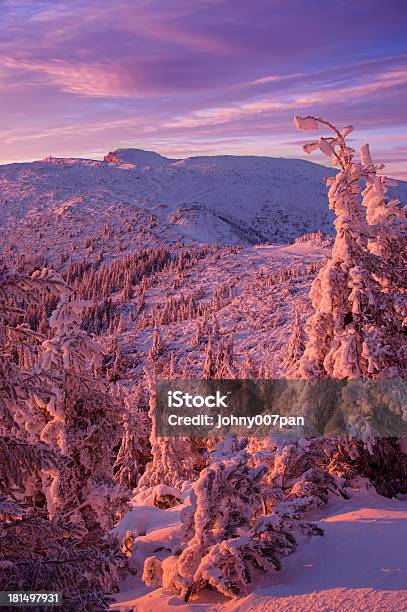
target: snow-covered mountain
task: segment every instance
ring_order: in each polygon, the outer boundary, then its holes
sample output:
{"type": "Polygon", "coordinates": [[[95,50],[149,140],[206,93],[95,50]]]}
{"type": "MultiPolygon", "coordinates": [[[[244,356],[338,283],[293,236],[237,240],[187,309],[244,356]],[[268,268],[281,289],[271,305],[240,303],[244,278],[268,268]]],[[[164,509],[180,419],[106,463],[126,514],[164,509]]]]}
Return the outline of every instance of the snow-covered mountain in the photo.
{"type": "MultiPolygon", "coordinates": [[[[331,231],[332,215],[328,208],[324,178],[333,174],[331,169],[306,161],[264,157],[236,156],[194,157],[178,160],[165,158],[156,153],[135,149],[121,149],[108,154],[103,161],[83,159],[50,158],[35,162],[0,166],[0,225],[3,229],[0,245],[46,255],[50,259],[62,253],[108,253],[112,256],[140,247],[179,242],[237,244],[286,243],[305,233],[318,230],[331,231]]],[[[397,188],[407,195],[406,183],[397,188]]]]}
{"type": "Polygon", "coordinates": [[[223,156],[190,158],[179,160],[168,159],[156,153],[134,149],[122,149],[108,154],[103,161],[80,159],[48,158],[41,161],[0,166],[0,246],[47,256],[52,260],[54,255],[108,252],[112,256],[143,246],[156,246],[162,243],[186,242],[236,244],[285,243],[302,234],[320,229],[329,231],[332,217],[328,209],[323,178],[332,174],[331,170],[309,162],[279,158],[223,156]]]}

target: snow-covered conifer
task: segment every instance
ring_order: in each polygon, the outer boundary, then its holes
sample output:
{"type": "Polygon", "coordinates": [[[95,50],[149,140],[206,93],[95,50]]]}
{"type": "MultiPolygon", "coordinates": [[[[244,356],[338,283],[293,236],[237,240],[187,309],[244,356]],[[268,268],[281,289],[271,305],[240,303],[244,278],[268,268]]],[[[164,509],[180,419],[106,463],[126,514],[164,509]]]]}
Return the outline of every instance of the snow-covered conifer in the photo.
{"type": "MultiPolygon", "coordinates": [[[[219,444],[212,456],[212,461],[202,472],[193,486],[191,505],[182,511],[183,528],[186,544],[179,557],[170,557],[161,562],[149,558],[144,576],[149,579],[150,568],[158,568],[153,577],[162,575],[162,584],[183,595],[186,600],[204,588],[210,585],[228,597],[240,596],[246,593],[255,573],[259,570],[266,572],[281,569],[280,559],[294,550],[296,543],[296,534],[320,534],[321,530],[316,525],[302,521],[301,515],[312,506],[315,490],[304,484],[302,490],[298,482],[302,471],[297,469],[298,478],[286,483],[292,497],[282,491],[271,513],[267,514],[264,502],[264,478],[269,468],[260,462],[256,466],[246,450],[241,449],[242,444],[230,437],[219,444]],[[296,480],[298,491],[293,489],[296,480]]],[[[309,482],[313,484],[315,477],[309,473],[309,482]]],[[[319,479],[315,485],[318,490],[319,479]]]]}
{"type": "Polygon", "coordinates": [[[41,432],[41,439],[71,459],[70,463],[60,471],[50,470],[46,477],[48,510],[51,514],[60,513],[82,522],[89,528],[110,527],[126,508],[127,491],[113,483],[113,447],[117,444],[121,432],[117,404],[107,391],[107,384],[101,374],[102,352],[98,344],[80,329],[80,304],[69,300],[69,294],[66,290],[62,295],[62,300],[51,315],[50,324],[55,336],[43,343],[44,351],[42,366],[51,373],[58,382],[54,384],[55,395],[47,406],[48,420],[41,432]]]}
{"type": "Polygon", "coordinates": [[[120,448],[117,455],[114,467],[115,475],[114,474],[115,481],[131,490],[136,487],[148,461],[150,456],[149,436],[151,423],[147,413],[143,408],[142,400],[140,390],[136,389],[132,394],[124,397],[123,432],[120,448]]]}
{"type": "MultiPolygon", "coordinates": [[[[29,327],[18,325],[13,327],[9,321],[10,314],[23,316],[24,311],[16,308],[16,304],[27,306],[48,295],[57,295],[67,291],[62,279],[49,270],[38,271],[29,277],[2,267],[0,271],[0,370],[2,381],[0,392],[0,410],[1,414],[0,441],[0,589],[47,591],[54,589],[63,593],[65,609],[70,612],[90,609],[107,610],[109,601],[106,592],[112,590],[119,578],[121,562],[117,543],[114,538],[95,530],[91,536],[84,526],[70,521],[71,517],[51,516],[45,500],[50,494],[47,480],[52,474],[54,487],[69,470],[73,460],[55,445],[49,445],[38,439],[50,421],[50,410],[55,412],[62,395],[60,378],[54,371],[40,369],[42,355],[41,342],[45,341],[38,333],[32,334],[29,327]],[[13,348],[19,348],[20,343],[24,344],[24,352],[32,351],[34,356],[28,367],[17,367],[12,358],[13,348]]],[[[65,345],[63,354],[69,362],[68,349],[65,345]]]]}
{"type": "Polygon", "coordinates": [[[90,610],[107,611],[111,600],[107,594],[117,587],[121,574],[117,561],[120,557],[118,542],[113,537],[102,539],[100,534],[94,533],[90,538],[88,533],[76,524],[59,518],[52,520],[40,515],[25,515],[25,509],[12,502],[5,503],[0,499],[0,590],[19,590],[40,592],[53,590],[62,592],[64,609],[68,612],[86,612],[90,610]]]}
{"type": "Polygon", "coordinates": [[[237,369],[234,363],[233,344],[232,340],[227,341],[222,339],[218,344],[215,362],[215,377],[221,379],[232,379],[237,377],[237,369]]]}
{"type": "Polygon", "coordinates": [[[289,372],[293,368],[295,368],[298,361],[301,357],[304,351],[305,345],[305,340],[303,327],[299,310],[296,308],[295,313],[294,320],[290,338],[288,343],[287,350],[285,357],[285,364],[288,368],[289,372]]]}
{"type": "Polygon", "coordinates": [[[156,360],[162,353],[164,349],[164,346],[160,330],[160,326],[158,323],[155,327],[152,338],[152,345],[149,354],[151,360],[156,360]]]}
{"type": "Polygon", "coordinates": [[[212,342],[212,338],[213,337],[209,336],[205,351],[203,370],[203,378],[208,379],[214,378],[215,372],[216,372],[215,368],[215,364],[213,352],[212,342]]]}
{"type": "Polygon", "coordinates": [[[333,164],[340,167],[337,177],[327,179],[329,204],[335,215],[336,238],[331,255],[321,269],[312,286],[311,295],[314,312],[308,324],[308,340],[297,369],[297,376],[304,377],[362,378],[367,377],[393,378],[406,373],[404,328],[407,314],[407,300],[404,289],[407,274],[405,265],[400,267],[400,246],[406,237],[405,210],[401,209],[397,201],[386,199],[387,178],[378,176],[377,171],[383,166],[373,165],[367,144],[361,148],[360,161],[354,160],[354,150],[347,145],[346,137],[352,130],[351,125],[341,130],[321,118],[307,117],[295,119],[298,129],[309,129],[322,126],[332,129],[333,135],[303,146],[308,153],[318,148],[330,156],[333,164]],[[366,183],[361,204],[361,181],[366,183]]]}

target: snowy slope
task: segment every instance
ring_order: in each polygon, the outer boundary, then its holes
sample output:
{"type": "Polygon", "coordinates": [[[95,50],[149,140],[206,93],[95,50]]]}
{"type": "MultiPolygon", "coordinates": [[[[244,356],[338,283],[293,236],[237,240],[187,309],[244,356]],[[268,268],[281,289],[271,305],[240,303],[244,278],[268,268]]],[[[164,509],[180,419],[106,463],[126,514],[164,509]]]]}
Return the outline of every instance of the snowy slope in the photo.
{"type": "MultiPolygon", "coordinates": [[[[305,322],[308,313],[309,305],[308,295],[311,283],[316,273],[315,268],[327,254],[329,248],[310,241],[297,244],[248,247],[229,253],[224,246],[199,261],[177,280],[177,285],[174,289],[174,278],[165,270],[154,275],[154,284],[144,292],[144,314],[150,319],[155,308],[163,309],[167,299],[176,301],[193,294],[196,307],[208,305],[207,323],[216,323],[222,336],[233,341],[235,362],[241,365],[247,357],[251,357],[254,363],[267,365],[269,378],[277,377],[284,373],[284,358],[296,308],[305,322]],[[284,280],[280,277],[276,283],[272,277],[282,269],[286,270],[291,276],[284,280]],[[307,273],[305,267],[309,265],[313,268],[307,273]],[[218,301],[215,295],[221,291],[221,297],[218,301]]],[[[177,321],[160,323],[160,332],[164,346],[162,358],[167,363],[172,355],[179,376],[188,363],[189,376],[200,379],[205,358],[206,341],[196,343],[197,324],[204,318],[194,314],[177,321]]],[[[142,328],[131,320],[129,313],[133,307],[131,303],[122,306],[122,312],[126,313],[118,340],[119,346],[129,364],[136,364],[122,376],[132,382],[142,376],[148,353],[153,343],[154,326],[151,320],[148,326],[142,328]]]]}
{"type": "MultiPolygon", "coordinates": [[[[134,609],[138,612],[168,611],[176,608],[186,612],[198,611],[207,612],[278,612],[283,611],[324,612],[385,610],[389,612],[407,610],[407,565],[403,543],[407,541],[407,500],[387,499],[376,494],[372,489],[366,490],[362,484],[351,492],[351,499],[346,501],[335,498],[314,518],[324,530],[324,537],[308,539],[290,556],[283,560],[283,569],[279,572],[262,578],[250,596],[230,601],[215,595],[210,601],[204,599],[186,604],[176,596],[162,589],[152,590],[142,585],[138,576],[128,578],[111,609],[127,612],[134,609]]],[[[176,538],[178,512],[175,508],[169,511],[161,511],[149,506],[138,506],[124,518],[124,529],[137,529],[138,518],[143,515],[146,534],[138,538],[136,548],[138,555],[149,554],[154,547],[163,546],[176,538]]]]}

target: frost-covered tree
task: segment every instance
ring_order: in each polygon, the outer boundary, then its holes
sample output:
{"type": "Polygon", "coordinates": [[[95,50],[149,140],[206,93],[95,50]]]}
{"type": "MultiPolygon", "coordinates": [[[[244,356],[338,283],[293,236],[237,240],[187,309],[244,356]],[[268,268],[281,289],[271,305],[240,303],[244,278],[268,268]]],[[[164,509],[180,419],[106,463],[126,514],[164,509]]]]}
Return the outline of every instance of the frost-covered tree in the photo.
{"type": "Polygon", "coordinates": [[[50,370],[41,368],[43,336],[19,322],[29,306],[52,296],[56,297],[66,288],[61,278],[48,269],[38,271],[29,276],[1,266],[0,271],[0,534],[0,590],[60,590],[64,598],[64,609],[70,612],[94,609],[107,610],[109,601],[106,595],[118,581],[121,562],[117,543],[113,537],[104,535],[99,531],[89,532],[82,526],[71,521],[69,517],[56,516],[52,519],[47,511],[46,498],[48,494],[46,474],[64,474],[72,459],[64,455],[59,448],[47,444],[39,439],[47,419],[47,406],[55,404],[60,395],[57,386],[60,381],[50,370]]]}
{"type": "Polygon", "coordinates": [[[299,310],[296,309],[291,335],[287,346],[287,350],[284,361],[290,372],[293,367],[295,368],[298,361],[301,357],[304,351],[305,343],[304,331],[299,310]]]}
{"type": "MultiPolygon", "coordinates": [[[[245,594],[257,571],[266,572],[280,570],[281,558],[294,550],[298,533],[322,534],[316,525],[302,521],[302,513],[327,501],[329,490],[336,490],[334,479],[307,470],[308,464],[304,461],[302,471],[298,464],[304,448],[282,455],[277,449],[268,467],[263,460],[265,454],[251,455],[243,448],[247,442],[229,437],[219,443],[212,455],[212,461],[202,472],[193,486],[191,505],[184,508],[181,515],[185,544],[180,556],[170,556],[162,562],[152,556],[146,560],[143,579],[149,584],[161,584],[183,595],[186,600],[208,586],[212,586],[228,597],[240,596],[245,594]],[[265,502],[266,477],[271,469],[275,481],[287,467],[291,459],[295,465],[291,479],[279,483],[272,507],[268,509],[265,502]]],[[[309,452],[309,463],[313,462],[314,454],[309,452]]]]}
{"type": "Polygon", "coordinates": [[[223,379],[230,379],[237,378],[237,369],[234,363],[233,339],[229,339],[225,340],[221,339],[218,345],[216,357],[215,367],[216,373],[216,378],[223,379]]]}
{"type": "Polygon", "coordinates": [[[151,450],[149,444],[149,438],[151,423],[146,410],[144,408],[139,386],[133,392],[124,397],[123,432],[120,448],[117,455],[114,467],[115,474],[114,478],[117,483],[126,487],[131,490],[136,487],[141,476],[150,457],[151,450]]]}
{"type": "Polygon", "coordinates": [[[68,612],[87,612],[91,610],[105,611],[109,609],[110,598],[107,594],[116,588],[121,577],[119,547],[118,541],[111,537],[102,539],[99,533],[91,534],[76,524],[61,518],[51,520],[43,515],[27,513],[27,508],[6,497],[0,497],[0,590],[19,590],[40,592],[54,590],[62,593],[64,610],[68,612]]]}
{"type": "Polygon", "coordinates": [[[215,367],[215,361],[213,351],[213,343],[212,338],[213,337],[209,336],[205,351],[203,369],[203,378],[208,379],[214,378],[216,370],[215,367]]]}
{"type": "Polygon", "coordinates": [[[0,481],[0,494],[12,495],[15,500],[33,507],[43,507],[45,498],[42,480],[43,469],[54,469],[61,464],[60,454],[43,444],[38,444],[38,433],[45,423],[41,409],[53,396],[51,389],[51,376],[39,367],[42,337],[39,332],[34,332],[26,323],[20,323],[28,307],[36,304],[50,296],[57,296],[63,286],[63,280],[50,270],[37,271],[31,275],[22,274],[1,264],[0,270],[0,463],[2,470],[0,481]]]}
{"type": "Polygon", "coordinates": [[[155,328],[153,333],[152,340],[152,345],[149,354],[150,360],[156,360],[163,353],[164,347],[162,337],[160,331],[160,325],[158,324],[155,328]]]}
{"type": "Polygon", "coordinates": [[[64,284],[61,278],[53,272],[47,269],[35,272],[31,275],[22,274],[0,263],[0,378],[2,382],[0,389],[0,434],[17,434],[25,438],[31,430],[35,432],[41,428],[43,421],[36,406],[47,401],[50,396],[50,375],[39,367],[42,337],[41,333],[33,331],[26,323],[21,322],[29,305],[37,305],[48,297],[57,297],[64,284]]]}
{"type": "Polygon", "coordinates": [[[407,370],[405,339],[407,304],[405,289],[407,279],[406,252],[406,209],[401,207],[397,200],[389,200],[386,195],[387,186],[395,183],[377,173],[383,166],[373,164],[367,144],[360,149],[360,161],[355,160],[354,151],[346,142],[346,138],[353,128],[349,125],[341,130],[323,119],[311,117],[295,117],[294,122],[298,130],[311,130],[327,126],[334,135],[303,145],[306,153],[318,149],[330,158],[334,166],[339,166],[339,174],[327,180],[329,205],[335,214],[336,237],[331,255],[320,270],[312,286],[311,297],[314,313],[308,324],[308,340],[297,369],[298,377],[383,378],[403,377],[407,370]],[[367,185],[361,195],[361,183],[367,185]]]}
{"type": "MultiPolygon", "coordinates": [[[[314,311],[307,325],[308,337],[304,352],[297,365],[295,375],[301,378],[382,379],[404,379],[407,372],[406,346],[407,298],[405,289],[407,285],[407,208],[401,206],[399,201],[387,197],[387,187],[396,183],[379,173],[383,165],[373,163],[368,145],[361,146],[359,160],[355,156],[355,151],[347,145],[346,138],[353,129],[350,125],[340,130],[324,119],[312,117],[296,117],[293,122],[300,131],[328,127],[334,134],[304,145],[304,150],[309,153],[317,148],[330,157],[334,166],[340,166],[337,175],[327,180],[329,205],[336,215],[335,223],[336,235],[331,255],[321,268],[312,286],[310,295],[314,311]]],[[[348,383],[342,392],[342,416],[348,429],[363,435],[363,441],[354,439],[337,442],[336,463],[356,466],[359,474],[367,476],[376,482],[381,492],[390,495],[407,489],[407,457],[401,453],[396,439],[383,439],[378,442],[370,420],[374,399],[359,401],[357,407],[353,401],[352,385],[348,383]],[[374,471],[368,466],[375,465],[374,471]]],[[[388,404],[392,411],[391,399],[388,404]]]]}
{"type": "Polygon", "coordinates": [[[111,527],[126,509],[127,491],[113,482],[113,450],[120,438],[121,432],[117,403],[107,391],[107,384],[101,373],[102,355],[100,347],[80,327],[81,303],[69,301],[69,291],[64,289],[61,301],[51,315],[49,323],[54,336],[43,343],[44,351],[42,367],[51,372],[54,378],[54,395],[46,406],[49,419],[41,432],[41,440],[70,458],[69,464],[61,470],[50,470],[46,476],[48,509],[51,515],[58,513],[84,523],[90,529],[111,527]]]}

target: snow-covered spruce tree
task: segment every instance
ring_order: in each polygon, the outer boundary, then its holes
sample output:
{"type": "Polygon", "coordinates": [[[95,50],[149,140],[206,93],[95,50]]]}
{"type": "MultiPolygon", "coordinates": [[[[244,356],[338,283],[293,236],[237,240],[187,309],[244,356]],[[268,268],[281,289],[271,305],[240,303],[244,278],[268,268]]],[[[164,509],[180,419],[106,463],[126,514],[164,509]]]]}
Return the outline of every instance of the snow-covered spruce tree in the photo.
{"type": "Polygon", "coordinates": [[[42,408],[52,398],[51,379],[48,373],[41,370],[38,363],[40,359],[42,336],[21,322],[29,306],[38,304],[49,296],[57,296],[63,285],[62,279],[48,269],[34,273],[30,276],[18,272],[1,264],[0,269],[0,460],[2,471],[0,479],[0,494],[12,495],[15,500],[33,508],[41,508],[45,502],[44,489],[41,479],[44,469],[55,469],[61,462],[60,454],[43,444],[39,444],[38,433],[46,422],[42,408]]]}
{"type": "Polygon", "coordinates": [[[296,367],[298,361],[301,357],[304,351],[305,343],[304,331],[300,313],[298,309],[296,309],[291,335],[288,343],[287,350],[284,361],[289,370],[296,367]]]}
{"type": "MultiPolygon", "coordinates": [[[[47,591],[53,590],[62,592],[64,609],[68,612],[88,612],[92,610],[104,611],[109,609],[110,598],[106,594],[114,589],[120,577],[120,571],[117,562],[120,558],[118,542],[113,538],[101,539],[98,533],[90,534],[87,530],[72,522],[59,518],[50,519],[26,504],[21,505],[15,501],[13,496],[0,496],[0,590],[47,591]]],[[[23,480],[30,471],[28,465],[26,470],[20,470],[17,480],[23,480]]],[[[0,480],[5,471],[0,461],[0,480]]],[[[15,465],[12,472],[16,475],[15,465]]]]}
{"type": "Polygon", "coordinates": [[[131,490],[136,487],[148,461],[149,461],[151,451],[149,441],[151,423],[146,410],[143,409],[144,404],[140,387],[136,387],[131,394],[127,394],[123,399],[124,408],[123,417],[123,434],[120,447],[116,459],[114,467],[114,478],[117,483],[126,487],[131,490]]]}
{"type": "Polygon", "coordinates": [[[53,272],[46,269],[34,272],[31,276],[20,274],[0,262],[0,378],[2,382],[0,389],[0,434],[19,435],[25,440],[32,429],[35,433],[43,426],[44,422],[40,412],[36,407],[50,398],[50,375],[39,368],[39,357],[43,338],[40,333],[34,331],[26,324],[21,322],[29,305],[36,305],[50,296],[58,296],[63,284],[62,279],[53,272]]]}
{"type": "Polygon", "coordinates": [[[238,368],[235,362],[233,336],[222,336],[215,322],[214,334],[209,332],[204,355],[202,377],[205,379],[234,379],[238,377],[238,368]]]}
{"type": "Polygon", "coordinates": [[[237,378],[237,369],[234,363],[233,342],[233,338],[224,339],[222,338],[219,342],[217,350],[215,366],[216,374],[216,378],[223,379],[232,379],[237,378]]]}
{"type": "Polygon", "coordinates": [[[112,590],[120,563],[118,544],[114,538],[104,538],[98,533],[91,534],[77,524],[60,518],[49,519],[46,504],[45,473],[63,473],[70,460],[56,448],[52,448],[38,439],[46,419],[46,406],[55,400],[55,381],[48,371],[39,368],[42,337],[18,322],[30,305],[59,294],[64,287],[62,280],[50,270],[38,271],[29,276],[14,271],[2,265],[0,269],[0,529],[0,590],[55,590],[63,592],[64,608],[69,611],[108,610],[108,599],[104,593],[112,590]]]}
{"type": "MultiPolygon", "coordinates": [[[[397,200],[387,198],[387,186],[393,186],[395,182],[377,173],[384,165],[373,163],[368,145],[363,145],[360,150],[360,161],[355,161],[354,150],[346,144],[346,138],[353,128],[348,126],[340,130],[324,119],[312,117],[295,117],[294,124],[301,130],[328,127],[334,135],[304,145],[304,150],[308,153],[318,148],[331,158],[333,165],[341,167],[336,177],[328,179],[329,191],[329,205],[336,215],[336,237],[331,255],[321,268],[312,286],[310,295],[314,311],[307,327],[308,337],[304,352],[297,365],[295,375],[300,378],[383,379],[404,379],[407,372],[406,330],[407,326],[407,243],[406,208],[397,200]]],[[[363,430],[364,440],[342,438],[337,441],[330,468],[340,474],[343,469],[370,477],[382,494],[393,495],[398,492],[407,490],[407,458],[401,452],[396,438],[381,439],[377,444],[369,420],[370,405],[357,407],[345,397],[343,417],[351,432],[354,425],[359,433],[363,430]]]]}
{"type": "Polygon", "coordinates": [[[213,344],[212,337],[209,335],[207,344],[205,350],[204,362],[203,367],[203,378],[208,379],[214,378],[216,372],[215,365],[215,361],[213,353],[213,344]]]}
{"type": "Polygon", "coordinates": [[[303,462],[302,471],[298,464],[302,454],[292,448],[275,466],[273,479],[277,481],[273,506],[268,509],[265,502],[265,481],[269,468],[262,460],[264,456],[258,461],[244,449],[247,440],[236,440],[230,436],[218,444],[210,464],[202,472],[193,486],[190,505],[183,510],[181,516],[185,541],[184,548],[179,556],[171,556],[161,561],[152,557],[146,560],[144,579],[150,584],[160,584],[182,594],[186,600],[209,585],[230,598],[244,595],[257,572],[277,571],[281,566],[281,558],[294,550],[297,536],[304,534],[322,534],[321,530],[312,523],[305,522],[300,518],[304,512],[325,502],[330,490],[336,490],[335,480],[324,474],[311,473],[310,467],[315,453],[309,452],[309,463],[303,462]],[[292,478],[282,482],[280,478],[290,464],[292,478]]]}
{"type": "Polygon", "coordinates": [[[336,378],[386,378],[403,377],[407,371],[405,340],[407,301],[405,290],[407,278],[406,256],[401,247],[406,238],[406,213],[397,200],[387,200],[386,185],[394,183],[383,176],[378,176],[377,172],[383,165],[373,165],[367,144],[361,148],[360,162],[354,160],[354,150],[347,145],[346,138],[353,128],[348,126],[340,130],[324,119],[311,117],[295,117],[294,122],[298,129],[305,130],[328,127],[334,135],[303,145],[307,153],[319,149],[331,158],[333,165],[340,167],[338,175],[327,180],[329,205],[335,214],[336,237],[331,256],[321,269],[312,286],[310,295],[314,311],[307,328],[308,340],[297,369],[298,377],[322,378],[329,376],[336,378]],[[361,203],[361,184],[364,180],[366,184],[361,203]]]}
{"type": "Polygon", "coordinates": [[[42,367],[50,372],[54,378],[54,396],[46,407],[49,414],[49,420],[41,432],[41,439],[70,458],[70,463],[61,470],[50,470],[46,477],[48,511],[83,523],[89,530],[110,528],[127,508],[128,491],[113,482],[114,448],[120,440],[121,430],[117,403],[109,393],[101,370],[102,354],[100,347],[80,327],[81,302],[69,301],[69,292],[66,287],[61,296],[61,301],[51,315],[49,323],[55,335],[43,343],[44,351],[42,367]]]}

